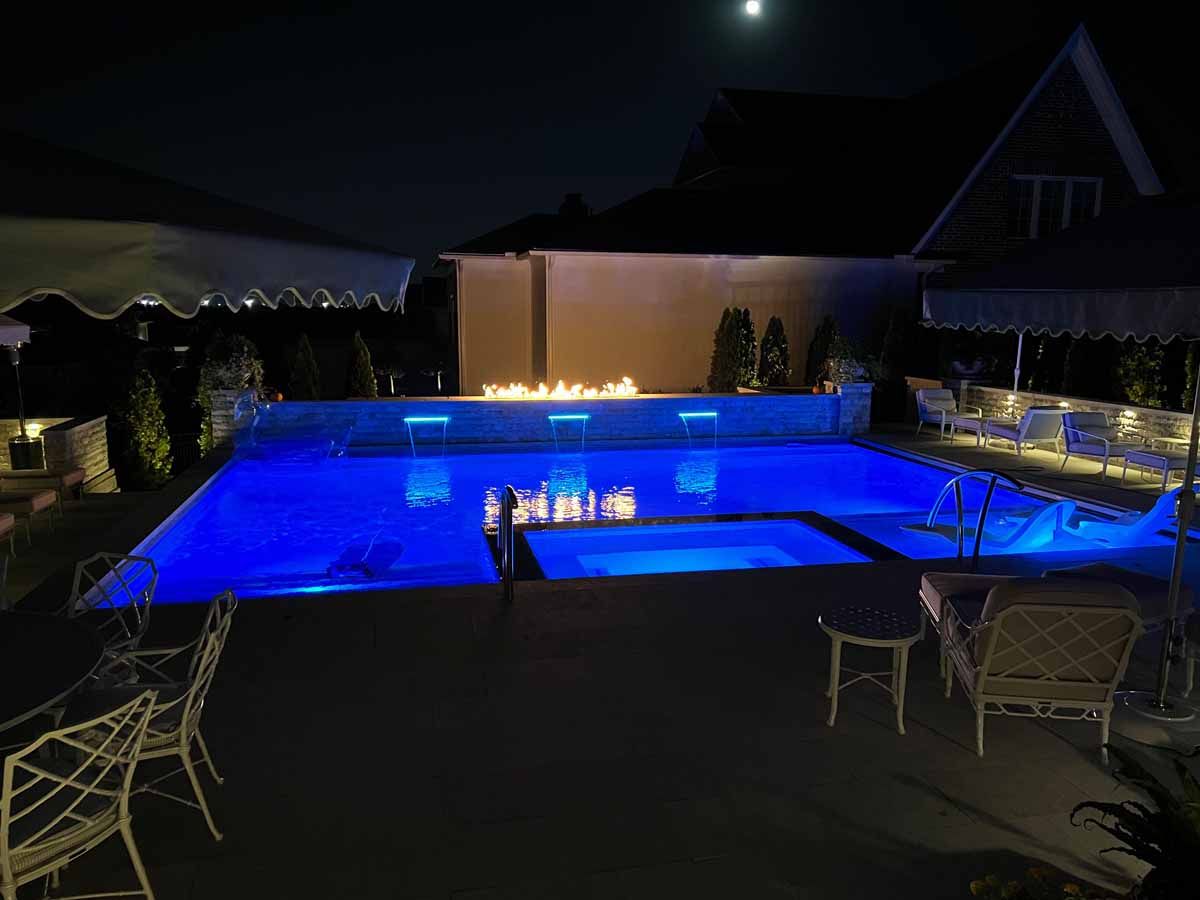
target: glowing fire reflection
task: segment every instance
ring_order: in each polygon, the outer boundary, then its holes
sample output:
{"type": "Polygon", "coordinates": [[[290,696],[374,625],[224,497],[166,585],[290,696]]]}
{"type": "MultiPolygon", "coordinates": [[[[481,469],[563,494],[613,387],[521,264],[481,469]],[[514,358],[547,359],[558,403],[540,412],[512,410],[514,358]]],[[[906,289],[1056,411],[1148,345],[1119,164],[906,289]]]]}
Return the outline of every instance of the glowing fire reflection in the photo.
{"type": "Polygon", "coordinates": [[[483,386],[484,397],[491,399],[551,399],[556,400],[579,399],[590,399],[600,397],[631,397],[639,394],[639,390],[630,377],[623,377],[618,383],[608,382],[598,388],[579,384],[568,386],[560,379],[552,390],[541,382],[534,390],[521,383],[511,383],[506,387],[495,384],[483,386]]]}

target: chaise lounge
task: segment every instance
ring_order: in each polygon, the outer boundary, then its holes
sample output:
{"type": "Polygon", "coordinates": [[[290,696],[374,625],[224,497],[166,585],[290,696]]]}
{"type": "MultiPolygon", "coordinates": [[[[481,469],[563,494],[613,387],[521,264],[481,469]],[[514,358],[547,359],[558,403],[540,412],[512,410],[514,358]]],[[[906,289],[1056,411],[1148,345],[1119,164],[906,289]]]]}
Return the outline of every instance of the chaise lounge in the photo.
{"type": "Polygon", "coordinates": [[[938,425],[941,438],[945,438],[947,428],[953,426],[956,420],[982,420],[982,410],[977,407],[963,406],[964,412],[960,412],[958,404],[951,390],[943,388],[937,389],[918,389],[916,395],[918,425],[915,435],[919,435],[924,424],[938,425]]]}
{"type": "Polygon", "coordinates": [[[1142,443],[1121,440],[1117,429],[1110,425],[1107,415],[1102,412],[1069,412],[1064,415],[1062,424],[1065,441],[1065,451],[1060,468],[1062,471],[1071,455],[1093,458],[1102,461],[1101,476],[1106,477],[1110,459],[1124,460],[1126,452],[1142,448],[1142,443]]]}
{"type": "Polygon", "coordinates": [[[1036,448],[1042,445],[1051,444],[1057,457],[1059,450],[1059,441],[1062,429],[1063,411],[1057,407],[1032,407],[1027,410],[1019,421],[991,419],[985,424],[984,437],[984,446],[988,448],[992,439],[997,438],[1013,443],[1018,456],[1022,456],[1024,447],[1029,446],[1036,448]]]}
{"type": "Polygon", "coordinates": [[[23,470],[11,470],[0,472],[0,491],[28,491],[48,488],[55,491],[58,496],[59,511],[63,511],[63,503],[70,493],[74,491],[76,499],[82,500],[84,491],[83,486],[86,476],[85,470],[81,467],[54,468],[23,470]]]}

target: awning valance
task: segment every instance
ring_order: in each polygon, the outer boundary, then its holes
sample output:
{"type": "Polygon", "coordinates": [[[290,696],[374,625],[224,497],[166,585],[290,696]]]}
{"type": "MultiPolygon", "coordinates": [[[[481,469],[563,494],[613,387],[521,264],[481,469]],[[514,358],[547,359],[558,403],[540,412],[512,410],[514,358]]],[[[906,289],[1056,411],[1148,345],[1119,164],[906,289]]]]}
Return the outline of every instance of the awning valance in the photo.
{"type": "Polygon", "coordinates": [[[0,312],[26,301],[49,295],[61,295],[92,316],[113,319],[138,300],[156,300],[181,317],[193,317],[202,305],[219,301],[236,311],[248,303],[260,302],[272,309],[280,305],[364,307],[375,302],[382,310],[403,309],[403,299],[414,261],[407,257],[349,246],[325,245],[266,236],[149,222],[26,216],[0,216],[0,312]]]}
{"type": "Polygon", "coordinates": [[[1177,337],[1200,338],[1200,286],[1157,289],[1105,290],[1005,290],[928,288],[924,294],[923,323],[931,327],[974,329],[993,332],[1004,332],[1101,337],[1109,335],[1122,340],[1132,337],[1141,343],[1153,337],[1165,342],[1177,337]]]}

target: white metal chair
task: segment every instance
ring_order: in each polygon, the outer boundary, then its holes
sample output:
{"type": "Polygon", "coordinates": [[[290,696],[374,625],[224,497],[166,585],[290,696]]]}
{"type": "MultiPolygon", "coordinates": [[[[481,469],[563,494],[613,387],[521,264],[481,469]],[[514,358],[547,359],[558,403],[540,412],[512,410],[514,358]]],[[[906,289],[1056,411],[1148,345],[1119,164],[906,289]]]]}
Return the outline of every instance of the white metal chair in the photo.
{"type": "Polygon", "coordinates": [[[1135,597],[1121,586],[1087,579],[1054,578],[1012,579],[991,588],[977,623],[971,624],[950,604],[944,604],[942,631],[946,641],[945,696],[951,697],[953,679],[956,675],[976,712],[976,750],[981,757],[984,751],[984,721],[987,714],[1059,719],[1084,719],[1100,723],[1102,756],[1105,761],[1114,693],[1125,672],[1133,646],[1143,630],[1135,597]]]}
{"type": "Polygon", "coordinates": [[[45,877],[57,888],[60,870],[110,837],[120,832],[139,882],[139,890],[114,893],[75,895],[67,900],[89,897],[140,896],[153,900],[154,896],[132,834],[129,801],[132,778],[154,706],[155,693],[146,689],[121,706],[74,725],[49,732],[4,760],[0,800],[0,898],[16,900],[18,887],[45,877]]]}
{"type": "Polygon", "coordinates": [[[159,575],[153,560],[143,557],[101,552],[77,563],[70,597],[62,609],[63,614],[72,617],[86,617],[100,634],[105,646],[105,660],[97,670],[96,677],[98,681],[129,680],[129,673],[121,670],[126,664],[120,661],[124,655],[138,647],[148,628],[150,610],[159,575]]]}
{"type": "Polygon", "coordinates": [[[1018,422],[990,420],[985,424],[984,437],[984,447],[990,446],[991,439],[997,438],[1012,442],[1018,457],[1022,455],[1024,446],[1036,447],[1050,443],[1058,456],[1063,412],[1059,407],[1030,407],[1018,422]]]}
{"type": "Polygon", "coordinates": [[[1109,459],[1122,459],[1128,450],[1140,448],[1143,444],[1139,441],[1122,441],[1116,428],[1110,425],[1107,415],[1103,412],[1067,412],[1063,417],[1064,454],[1060,468],[1061,472],[1071,455],[1102,460],[1101,476],[1106,478],[1109,459]]]}
{"type": "Polygon", "coordinates": [[[198,640],[179,647],[138,652],[136,666],[139,673],[163,674],[163,664],[181,658],[192,648],[193,653],[185,680],[155,684],[124,685],[97,689],[78,696],[66,709],[65,721],[75,721],[90,716],[95,709],[118,702],[149,685],[159,693],[139,757],[140,761],[176,757],[182,765],[137,787],[133,793],[150,793],[201,811],[214,838],[221,841],[223,835],[217,828],[198,778],[192,752],[193,742],[213,779],[218,785],[223,783],[199,728],[205,701],[232,623],[232,613],[236,606],[236,596],[229,590],[213,600],[198,640]],[[179,774],[187,774],[195,801],[158,789],[159,784],[179,774]]]}
{"type": "MultiPolygon", "coordinates": [[[[917,416],[918,420],[916,435],[919,435],[924,424],[938,424],[941,438],[945,437],[947,427],[951,425],[955,417],[966,418],[967,414],[960,412],[958,404],[951,390],[943,388],[937,389],[920,389],[916,391],[917,416]]],[[[963,406],[963,410],[974,410],[978,418],[982,419],[982,411],[979,407],[963,406]]]]}

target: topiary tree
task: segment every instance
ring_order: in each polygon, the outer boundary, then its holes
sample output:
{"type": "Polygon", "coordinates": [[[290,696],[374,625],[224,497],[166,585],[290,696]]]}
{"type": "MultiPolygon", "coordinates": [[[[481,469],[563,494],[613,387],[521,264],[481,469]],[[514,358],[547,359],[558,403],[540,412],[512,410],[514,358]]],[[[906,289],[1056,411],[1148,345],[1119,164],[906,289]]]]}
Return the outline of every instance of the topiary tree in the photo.
{"type": "Polygon", "coordinates": [[[360,332],[356,331],[353,337],[347,387],[347,396],[358,398],[378,398],[378,388],[369,348],[361,336],[360,332]]]}
{"type": "Polygon", "coordinates": [[[212,392],[220,390],[262,390],[263,366],[256,347],[251,341],[239,334],[227,336],[218,331],[208,345],[199,375],[196,402],[202,411],[200,445],[202,454],[207,453],[213,446],[212,423],[212,392]]]}
{"type": "Polygon", "coordinates": [[[305,333],[301,333],[298,343],[289,381],[290,399],[302,401],[314,401],[320,399],[319,378],[319,370],[311,344],[305,333]]]}
{"type": "Polygon", "coordinates": [[[757,368],[757,344],[753,322],[749,308],[741,309],[738,317],[737,340],[737,379],[735,387],[746,386],[754,386],[757,382],[756,374],[757,368]]]}
{"type": "Polygon", "coordinates": [[[151,489],[159,487],[169,479],[172,465],[171,443],[158,384],[147,369],[141,367],[136,373],[130,390],[116,410],[122,439],[122,454],[126,469],[124,484],[135,489],[151,489]]]}
{"type": "Polygon", "coordinates": [[[1162,372],[1164,353],[1162,345],[1139,344],[1131,342],[1122,355],[1117,368],[1117,377],[1127,399],[1134,405],[1153,408],[1161,408],[1163,404],[1162,397],[1165,387],[1162,381],[1162,372]]]}
{"type": "Polygon", "coordinates": [[[714,334],[714,344],[707,384],[709,391],[721,393],[736,390],[738,370],[737,335],[740,315],[736,308],[725,308],[714,334]]]}
{"type": "Polygon", "coordinates": [[[1182,409],[1187,410],[1193,409],[1196,387],[1196,381],[1197,367],[1200,363],[1200,342],[1193,341],[1189,342],[1185,362],[1185,386],[1182,397],[1182,409]]]}
{"type": "Polygon", "coordinates": [[[769,387],[784,386],[789,384],[791,372],[789,347],[783,324],[779,317],[771,316],[761,341],[758,374],[758,382],[769,387]]]}
{"type": "Polygon", "coordinates": [[[820,382],[827,368],[826,362],[830,346],[839,335],[839,331],[836,321],[832,315],[826,314],[818,325],[809,346],[805,370],[805,384],[815,385],[820,382]]]}

